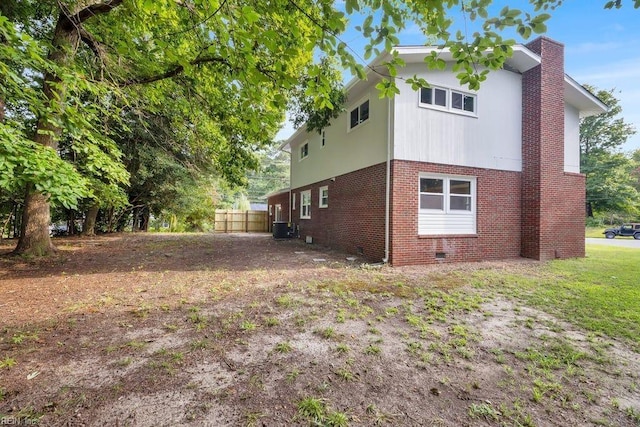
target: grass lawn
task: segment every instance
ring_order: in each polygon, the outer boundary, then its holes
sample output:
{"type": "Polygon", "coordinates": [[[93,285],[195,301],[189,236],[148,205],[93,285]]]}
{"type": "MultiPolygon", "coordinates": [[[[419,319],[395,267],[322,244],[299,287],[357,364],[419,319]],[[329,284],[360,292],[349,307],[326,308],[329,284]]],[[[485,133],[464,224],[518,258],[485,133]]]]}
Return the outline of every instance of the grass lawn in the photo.
{"type": "Polygon", "coordinates": [[[477,272],[476,277],[480,283],[489,283],[503,293],[517,297],[527,304],[564,319],[591,332],[625,340],[631,344],[636,350],[640,350],[640,251],[626,248],[587,245],[587,257],[582,259],[560,260],[551,262],[541,270],[532,275],[513,274],[491,271],[477,272]]]}
{"type": "Polygon", "coordinates": [[[76,425],[393,426],[579,426],[640,427],[640,250],[588,245],[586,258],[547,262],[520,260],[396,268],[344,261],[346,256],[297,241],[276,241],[268,235],[166,234],[130,235],[57,239],[60,254],[47,260],[0,257],[0,306],[4,310],[0,330],[0,424],[76,425]]]}
{"type": "Polygon", "coordinates": [[[604,238],[604,234],[603,233],[605,229],[605,227],[586,227],[585,230],[585,237],[590,238],[604,238]]]}

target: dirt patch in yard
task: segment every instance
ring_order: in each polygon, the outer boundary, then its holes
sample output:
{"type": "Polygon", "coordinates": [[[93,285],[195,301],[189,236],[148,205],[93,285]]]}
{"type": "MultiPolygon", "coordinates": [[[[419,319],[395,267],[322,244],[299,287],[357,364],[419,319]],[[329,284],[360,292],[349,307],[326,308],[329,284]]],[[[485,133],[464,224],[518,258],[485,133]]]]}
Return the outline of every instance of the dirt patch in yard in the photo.
{"type": "Polygon", "coordinates": [[[638,355],[614,340],[593,336],[551,316],[470,284],[471,272],[486,268],[540,275],[542,264],[524,260],[428,267],[396,268],[369,266],[344,254],[290,240],[275,241],[268,235],[153,234],[128,234],[87,239],[58,239],[59,254],[46,260],[0,257],[0,418],[5,423],[35,421],[41,425],[224,426],[346,425],[459,426],[506,425],[538,426],[637,425],[640,418],[640,365],[638,355]]]}

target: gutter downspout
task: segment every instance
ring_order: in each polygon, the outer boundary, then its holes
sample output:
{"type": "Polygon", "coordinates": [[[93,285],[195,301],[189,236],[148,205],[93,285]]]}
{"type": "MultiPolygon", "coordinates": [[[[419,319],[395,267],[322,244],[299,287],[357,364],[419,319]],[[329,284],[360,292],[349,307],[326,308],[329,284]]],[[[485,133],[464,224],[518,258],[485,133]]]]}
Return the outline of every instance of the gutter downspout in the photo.
{"type": "Polygon", "coordinates": [[[391,98],[388,98],[387,125],[387,152],[386,173],[385,206],[385,245],[383,263],[389,263],[390,232],[390,199],[391,167],[391,119],[392,107],[391,98]]]}
{"type": "Polygon", "coordinates": [[[292,203],[293,205],[292,196],[292,191],[291,180],[292,176],[291,157],[292,156],[291,151],[287,151],[283,149],[282,151],[289,154],[290,159],[289,184],[289,204],[288,202],[289,207],[288,220],[287,222],[292,225],[293,225],[292,216],[292,203]]]}

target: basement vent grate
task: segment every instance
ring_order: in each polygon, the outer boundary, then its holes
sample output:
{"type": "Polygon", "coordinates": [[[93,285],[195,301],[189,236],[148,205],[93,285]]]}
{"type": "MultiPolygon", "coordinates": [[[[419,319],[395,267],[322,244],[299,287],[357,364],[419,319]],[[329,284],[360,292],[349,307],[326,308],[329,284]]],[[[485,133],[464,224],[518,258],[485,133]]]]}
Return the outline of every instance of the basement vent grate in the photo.
{"type": "Polygon", "coordinates": [[[442,252],[436,252],[435,254],[435,258],[438,259],[445,259],[446,257],[446,253],[442,252]]]}

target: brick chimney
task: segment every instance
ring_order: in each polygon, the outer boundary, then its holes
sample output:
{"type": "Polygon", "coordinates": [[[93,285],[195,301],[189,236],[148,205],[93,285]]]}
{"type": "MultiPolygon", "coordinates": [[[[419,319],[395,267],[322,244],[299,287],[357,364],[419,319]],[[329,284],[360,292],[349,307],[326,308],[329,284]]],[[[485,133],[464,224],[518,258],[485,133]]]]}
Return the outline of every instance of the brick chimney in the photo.
{"type": "Polygon", "coordinates": [[[522,115],[522,209],[521,254],[525,257],[542,260],[580,256],[584,256],[584,214],[585,180],[583,175],[564,172],[564,116],[565,112],[564,91],[564,45],[545,37],[540,37],[525,46],[541,57],[541,64],[523,74],[522,81],[523,110],[522,115]]]}

